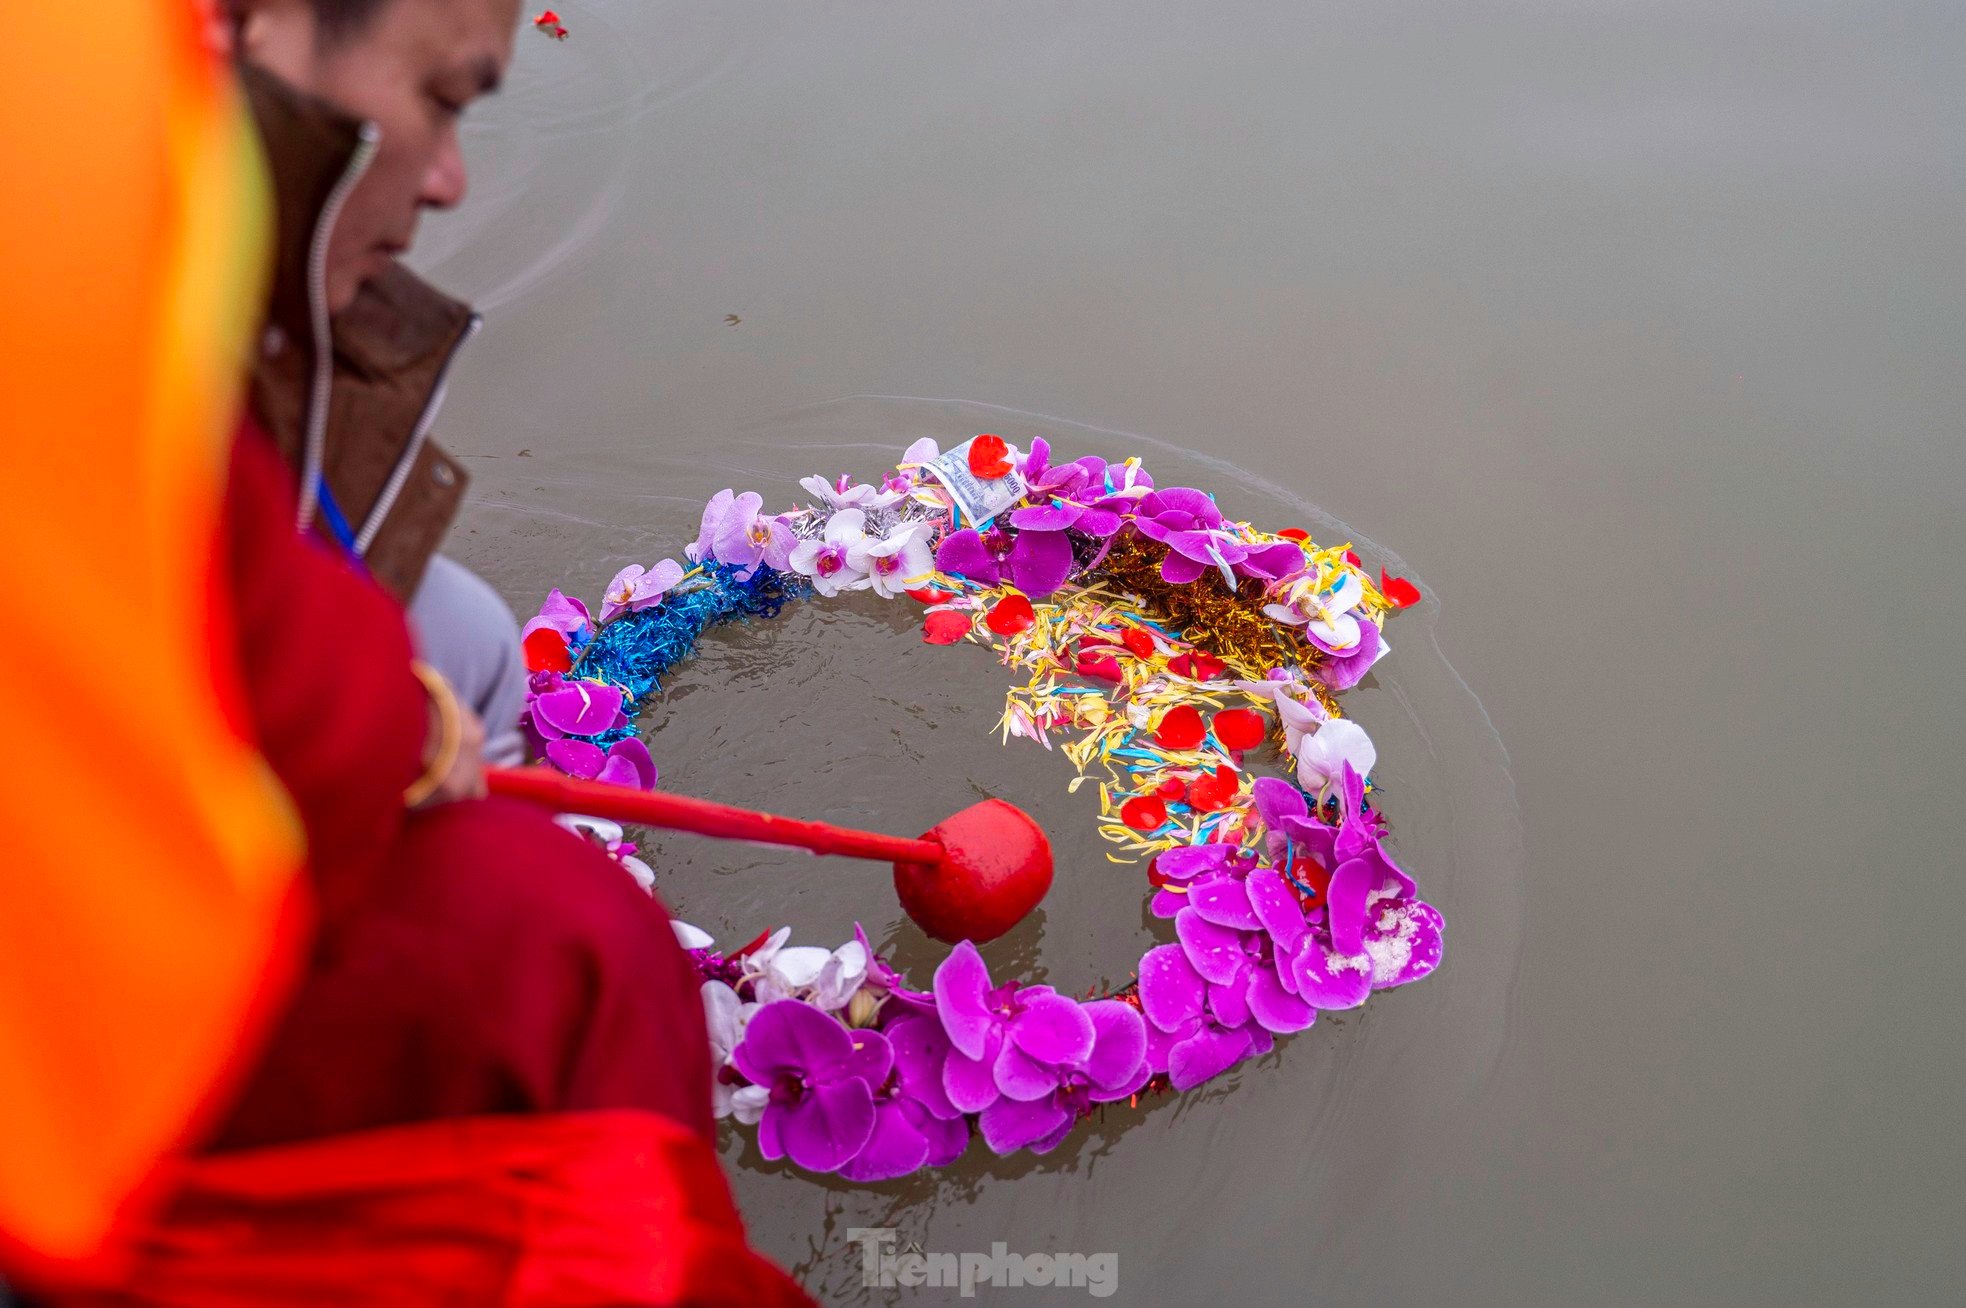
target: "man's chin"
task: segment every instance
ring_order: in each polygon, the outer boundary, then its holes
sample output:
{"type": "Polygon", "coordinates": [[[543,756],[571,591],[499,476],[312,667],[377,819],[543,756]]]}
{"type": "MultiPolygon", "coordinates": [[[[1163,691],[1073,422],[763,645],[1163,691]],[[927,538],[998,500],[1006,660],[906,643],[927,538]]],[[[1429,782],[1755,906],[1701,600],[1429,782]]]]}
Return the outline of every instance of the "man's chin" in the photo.
{"type": "Polygon", "coordinates": [[[364,286],[386,274],[395,262],[394,253],[378,248],[365,256],[359,264],[338,274],[332,272],[327,280],[326,295],[330,316],[337,315],[355,302],[364,286]]]}

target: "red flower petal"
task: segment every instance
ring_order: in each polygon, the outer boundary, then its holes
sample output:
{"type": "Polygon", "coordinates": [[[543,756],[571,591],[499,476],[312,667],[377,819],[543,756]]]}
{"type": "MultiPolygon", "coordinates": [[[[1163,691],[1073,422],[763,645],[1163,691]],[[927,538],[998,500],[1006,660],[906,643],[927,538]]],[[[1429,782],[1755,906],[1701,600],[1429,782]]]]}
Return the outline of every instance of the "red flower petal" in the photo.
{"type": "Polygon", "coordinates": [[[1362,562],[1358,555],[1353,551],[1347,550],[1344,555],[1345,560],[1354,567],[1362,567],[1362,562]]]}
{"type": "Polygon", "coordinates": [[[972,630],[973,616],[969,611],[945,609],[928,612],[924,620],[923,638],[925,642],[938,645],[946,645],[958,642],[972,630]]]}
{"type": "Polygon", "coordinates": [[[1120,817],[1126,825],[1136,830],[1147,832],[1157,829],[1166,821],[1166,806],[1158,797],[1146,796],[1128,800],[1121,806],[1120,817]]]}
{"type": "Polygon", "coordinates": [[[1206,653],[1197,651],[1179,655],[1170,660],[1169,670],[1176,675],[1200,681],[1213,680],[1225,670],[1226,666],[1222,660],[1206,653]]]}
{"type": "Polygon", "coordinates": [[[1184,704],[1169,710],[1161,719],[1156,729],[1156,739],[1163,748],[1174,750],[1190,750],[1200,746],[1206,732],[1199,711],[1191,705],[1184,704]]]}
{"type": "Polygon", "coordinates": [[[1389,577],[1382,566],[1380,589],[1390,603],[1397,608],[1404,608],[1419,603],[1422,598],[1422,593],[1411,581],[1404,578],[1389,577]]]}
{"type": "Polygon", "coordinates": [[[1320,864],[1307,856],[1301,856],[1290,867],[1291,878],[1309,887],[1318,896],[1327,895],[1331,873],[1320,864]]]}
{"type": "Polygon", "coordinates": [[[1150,885],[1157,889],[1164,887],[1170,882],[1166,874],[1160,870],[1158,856],[1149,865],[1147,871],[1147,879],[1150,885]]]}
{"type": "Polygon", "coordinates": [[[1300,528],[1287,528],[1279,531],[1275,534],[1290,540],[1304,542],[1311,540],[1310,532],[1300,528]]]}
{"type": "Polygon", "coordinates": [[[1116,659],[1111,654],[1095,653],[1081,653],[1077,659],[1076,668],[1078,675],[1089,678],[1117,683],[1123,681],[1123,673],[1116,659]]]}
{"type": "Polygon", "coordinates": [[[546,26],[559,23],[561,20],[555,11],[548,9],[537,16],[533,21],[535,25],[546,26]]]}
{"type": "Polygon", "coordinates": [[[1130,627],[1123,632],[1121,639],[1123,644],[1137,657],[1143,659],[1150,658],[1156,649],[1156,644],[1150,633],[1143,629],[1130,627]]]}
{"type": "Polygon", "coordinates": [[[903,592],[918,602],[929,605],[940,603],[949,597],[950,592],[946,592],[933,587],[925,587],[907,590],[903,592]]]}
{"type": "Polygon", "coordinates": [[[1212,775],[1197,778],[1189,783],[1187,790],[1188,803],[1198,811],[1212,811],[1227,807],[1232,803],[1237,792],[1239,783],[1237,775],[1232,768],[1223,765],[1212,775]]]}
{"type": "Polygon", "coordinates": [[[1012,469],[1008,459],[1008,449],[1003,439],[991,434],[981,434],[969,445],[968,460],[972,473],[981,478],[994,479],[1004,476],[1012,469]]]}
{"type": "Polygon", "coordinates": [[[557,629],[543,627],[534,630],[523,642],[524,663],[528,670],[533,672],[546,671],[567,672],[572,670],[572,661],[565,638],[557,629]]]}
{"type": "Polygon", "coordinates": [[[1252,708],[1232,708],[1215,713],[1212,722],[1212,728],[1217,741],[1229,750],[1236,751],[1251,749],[1262,743],[1267,735],[1267,727],[1262,715],[1252,708]]]}
{"type": "Polygon", "coordinates": [[[745,945],[733,953],[728,957],[737,958],[744,958],[762,946],[769,940],[772,933],[771,929],[767,928],[745,945]]]}
{"type": "Polygon", "coordinates": [[[1170,778],[1157,787],[1154,793],[1164,800],[1179,800],[1186,794],[1187,788],[1181,780],[1170,778]]]}
{"type": "Polygon", "coordinates": [[[1012,592],[996,603],[989,611],[985,621],[990,630],[1000,635],[1011,636],[1028,630],[1035,625],[1036,619],[1033,607],[1028,599],[1020,594],[1012,592]]]}

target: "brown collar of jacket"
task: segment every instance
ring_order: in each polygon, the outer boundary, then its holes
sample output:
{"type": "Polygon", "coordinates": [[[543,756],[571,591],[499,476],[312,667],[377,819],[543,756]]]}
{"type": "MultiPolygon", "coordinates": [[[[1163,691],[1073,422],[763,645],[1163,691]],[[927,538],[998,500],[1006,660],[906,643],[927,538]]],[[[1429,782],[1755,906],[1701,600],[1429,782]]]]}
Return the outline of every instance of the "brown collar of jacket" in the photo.
{"type": "Polygon", "coordinates": [[[451,360],[478,324],[470,308],[437,292],[398,264],[364,287],[352,305],[329,321],[325,310],[324,255],[342,200],[366,167],[376,140],[374,128],[302,95],[262,70],[243,65],[239,71],[266,150],[276,205],[276,259],[267,328],[251,380],[251,406],[302,480],[297,523],[327,531],[308,483],[317,470],[355,535],[355,547],[376,579],[407,601],[460,508],[467,478],[459,463],[427,438],[451,360]]]}

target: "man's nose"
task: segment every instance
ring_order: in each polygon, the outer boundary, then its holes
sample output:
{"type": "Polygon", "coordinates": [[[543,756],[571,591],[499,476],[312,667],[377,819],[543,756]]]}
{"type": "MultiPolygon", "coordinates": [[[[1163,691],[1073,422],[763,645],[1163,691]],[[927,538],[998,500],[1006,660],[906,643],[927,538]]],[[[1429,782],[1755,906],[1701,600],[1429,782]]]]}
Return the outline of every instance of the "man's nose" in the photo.
{"type": "Polygon", "coordinates": [[[441,210],[451,209],[461,203],[467,188],[467,173],[457,133],[453,127],[445,131],[437,153],[425,175],[419,201],[423,206],[441,210]]]}

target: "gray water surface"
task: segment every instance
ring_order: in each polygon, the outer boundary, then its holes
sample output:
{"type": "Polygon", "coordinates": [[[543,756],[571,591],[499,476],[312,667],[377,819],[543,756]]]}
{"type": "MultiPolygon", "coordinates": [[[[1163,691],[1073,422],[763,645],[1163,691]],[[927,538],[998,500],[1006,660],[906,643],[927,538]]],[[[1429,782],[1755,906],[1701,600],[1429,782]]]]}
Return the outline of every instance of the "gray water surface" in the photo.
{"type": "MultiPolygon", "coordinates": [[[[1918,1304],[1966,1301],[1960,922],[1961,666],[1966,304],[1966,8],[1940,4],[1282,3],[596,0],[567,9],[564,44],[523,32],[511,85],[469,127],[474,196],[425,232],[421,265],[490,315],[458,372],[441,432],[477,477],[456,550],[526,610],[554,583],[594,596],[619,566],[679,553],[708,494],[729,484],[788,501],[806,473],[877,475],[915,435],[1048,434],[1069,452],[1141,453],[1161,479],[1209,485],[1240,517],[1309,526],[1420,578],[1429,602],[1392,625],[1393,656],[1349,703],[1378,740],[1397,852],[1450,921],[1444,970],[1193,1094],[1106,1116],[1050,1158],[994,1161],[980,1145],[947,1174],[862,1189],[781,1170],[733,1135],[726,1151],[755,1239],[831,1303],[939,1302],[948,1292],[865,1289],[849,1227],[892,1226],[927,1250],[1118,1252],[1121,1304],[1918,1304]]],[[[911,831],[986,790],[1036,810],[1061,845],[1061,879],[1040,915],[991,949],[991,962],[1077,991],[1122,979],[1151,937],[1135,874],[1106,865],[1062,760],[991,737],[1004,675],[985,658],[920,647],[907,610],[854,601],[715,639],[648,720],[668,785],[911,831]]],[[[938,956],[903,920],[880,873],[676,840],[655,842],[664,893],[683,915],[727,936],[789,921],[803,940],[837,942],[856,917],[919,969],[938,956]]],[[[1083,1302],[1085,1291],[982,1289],[1011,1303],[1083,1302]]]]}

